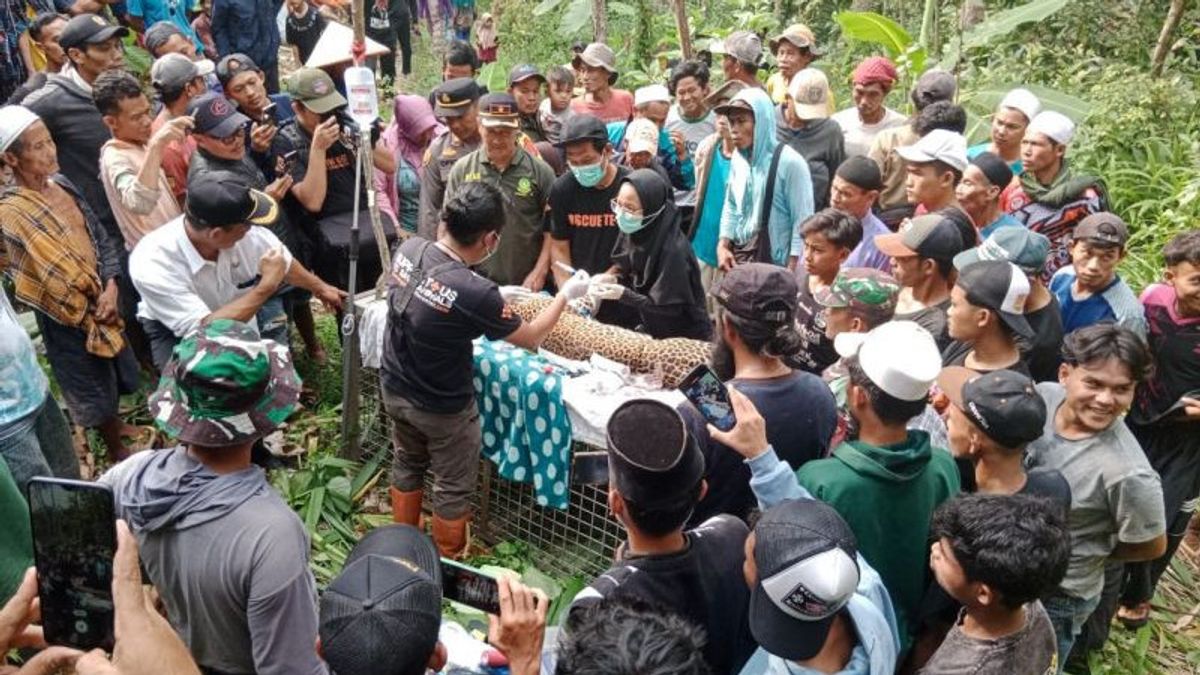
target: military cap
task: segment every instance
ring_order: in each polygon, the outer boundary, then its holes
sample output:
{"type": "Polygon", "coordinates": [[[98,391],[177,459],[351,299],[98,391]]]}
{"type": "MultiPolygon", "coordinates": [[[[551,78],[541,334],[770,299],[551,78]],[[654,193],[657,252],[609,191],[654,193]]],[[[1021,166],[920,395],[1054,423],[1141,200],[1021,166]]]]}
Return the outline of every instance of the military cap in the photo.
{"type": "Polygon", "coordinates": [[[465,114],[471,104],[478,100],[482,93],[480,88],[473,78],[465,77],[445,81],[434,90],[435,115],[441,117],[459,117],[465,114]]]}

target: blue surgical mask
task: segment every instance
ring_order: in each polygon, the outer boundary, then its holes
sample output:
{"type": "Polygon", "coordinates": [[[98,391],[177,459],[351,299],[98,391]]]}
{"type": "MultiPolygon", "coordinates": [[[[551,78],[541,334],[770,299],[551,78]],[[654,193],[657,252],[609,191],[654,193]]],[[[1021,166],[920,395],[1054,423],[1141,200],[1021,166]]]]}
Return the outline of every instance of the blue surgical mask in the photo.
{"type": "Polygon", "coordinates": [[[665,205],[654,213],[647,216],[635,214],[625,210],[613,199],[610,206],[615,215],[616,222],[620,231],[626,234],[632,234],[637,232],[644,228],[646,224],[653,220],[665,207],[665,205]]]}
{"type": "Polygon", "coordinates": [[[581,186],[588,188],[594,187],[603,179],[605,172],[603,160],[594,164],[581,166],[571,165],[570,169],[572,173],[581,186]]]}

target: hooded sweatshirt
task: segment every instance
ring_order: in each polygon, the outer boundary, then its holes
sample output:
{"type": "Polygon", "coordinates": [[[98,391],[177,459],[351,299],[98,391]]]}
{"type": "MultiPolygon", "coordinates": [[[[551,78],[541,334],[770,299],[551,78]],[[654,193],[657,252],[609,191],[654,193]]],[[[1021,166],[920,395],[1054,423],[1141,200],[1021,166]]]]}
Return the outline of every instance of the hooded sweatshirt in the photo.
{"type": "Polygon", "coordinates": [[[384,198],[377,200],[381,210],[389,215],[407,230],[415,231],[417,225],[416,216],[419,209],[419,196],[424,163],[424,156],[428,145],[422,145],[419,141],[421,134],[433,128],[435,137],[444,128],[438,122],[428,101],[423,97],[399,93],[395,98],[393,120],[381,134],[381,141],[397,160],[397,172],[402,174],[398,181],[395,174],[374,171],[374,184],[377,194],[384,198]],[[398,182],[409,188],[403,195],[398,189],[398,182]]]}
{"type": "Polygon", "coordinates": [[[323,675],[328,671],[313,649],[317,631],[316,589],[308,564],[309,542],[302,522],[269,485],[263,471],[255,466],[224,475],[211,471],[182,448],[141,452],[114,467],[99,480],[113,489],[118,517],[125,519],[138,538],[142,563],[167,606],[170,623],[187,643],[199,666],[230,674],[288,675],[323,675]]]}
{"type": "Polygon", "coordinates": [[[766,92],[759,88],[749,87],[740,91],[733,100],[746,101],[753,110],[755,120],[754,141],[749,151],[738,149],[732,155],[720,226],[720,237],[741,246],[747,243],[757,234],[762,208],[770,208],[768,223],[772,261],[778,265],[786,265],[789,256],[800,256],[804,243],[799,234],[799,225],[814,212],[812,182],[807,162],[793,149],[785,146],[779,160],[772,203],[764,206],[767,179],[778,142],[774,106],[766,92]]]}
{"type": "Polygon", "coordinates": [[[830,458],[808,462],[795,473],[799,483],[817,498],[833,506],[850,526],[857,538],[859,551],[878,571],[895,604],[902,652],[908,647],[921,600],[931,579],[928,567],[928,540],[931,517],[936,506],[960,491],[958,471],[953,459],[945,450],[931,447],[927,432],[910,430],[905,443],[880,447],[857,441],[845,442],[838,446],[830,458]]]}

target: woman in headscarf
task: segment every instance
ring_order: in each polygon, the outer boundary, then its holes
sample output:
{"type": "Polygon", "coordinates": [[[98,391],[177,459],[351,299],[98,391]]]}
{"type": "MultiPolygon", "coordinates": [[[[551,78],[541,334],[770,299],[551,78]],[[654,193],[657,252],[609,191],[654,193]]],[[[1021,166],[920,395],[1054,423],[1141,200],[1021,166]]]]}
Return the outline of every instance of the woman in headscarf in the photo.
{"type": "Polygon", "coordinates": [[[635,310],[640,317],[640,330],[658,339],[680,337],[709,340],[713,328],[705,307],[705,295],[700,280],[699,264],[682,229],[671,186],[651,169],[640,169],[632,172],[623,181],[612,206],[620,232],[614,248],[612,259],[617,275],[601,275],[593,281],[592,294],[597,298],[616,301],[635,310]]]}
{"type": "Polygon", "coordinates": [[[395,97],[393,118],[382,134],[382,142],[393,154],[397,167],[394,175],[375,171],[375,188],[382,199],[379,200],[380,210],[392,217],[399,227],[409,232],[417,232],[420,188],[424,154],[431,141],[441,129],[427,100],[423,97],[412,95],[400,94],[395,97]]]}

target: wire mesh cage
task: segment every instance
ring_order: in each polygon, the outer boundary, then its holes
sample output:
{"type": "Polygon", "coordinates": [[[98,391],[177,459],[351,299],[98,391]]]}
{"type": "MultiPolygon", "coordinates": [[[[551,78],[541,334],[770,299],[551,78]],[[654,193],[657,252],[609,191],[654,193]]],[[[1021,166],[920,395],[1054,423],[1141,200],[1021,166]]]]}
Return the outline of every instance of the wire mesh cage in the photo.
{"type": "MultiPolygon", "coordinates": [[[[623,529],[608,514],[607,491],[604,486],[574,484],[570,487],[568,509],[562,510],[537,505],[532,484],[514,482],[499,476],[495,465],[487,459],[481,459],[478,488],[473,498],[473,534],[489,545],[512,540],[525,542],[538,569],[566,576],[580,574],[590,578],[609,568],[613,553],[623,537],[623,529]]],[[[390,422],[383,409],[378,370],[363,368],[361,377],[360,430],[363,457],[372,457],[378,452],[386,452],[390,463],[391,447],[390,422]]],[[[577,442],[572,450],[579,451],[591,448],[577,442]]],[[[428,499],[433,490],[426,489],[426,507],[429,511],[428,499]]]]}

